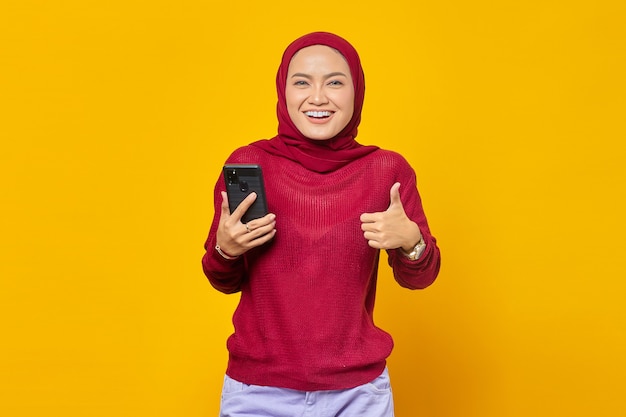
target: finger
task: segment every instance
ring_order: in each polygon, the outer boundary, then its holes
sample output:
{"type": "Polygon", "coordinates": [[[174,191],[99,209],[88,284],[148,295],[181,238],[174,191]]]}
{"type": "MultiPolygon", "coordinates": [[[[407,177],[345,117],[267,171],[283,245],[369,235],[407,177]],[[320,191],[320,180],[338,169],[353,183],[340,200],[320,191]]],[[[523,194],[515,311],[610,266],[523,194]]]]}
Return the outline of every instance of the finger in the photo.
{"type": "Polygon", "coordinates": [[[270,224],[273,223],[276,217],[274,213],[269,213],[263,217],[252,220],[247,223],[248,229],[251,231],[270,224]]]}
{"type": "Polygon", "coordinates": [[[377,239],[376,240],[377,235],[376,232],[372,231],[364,231],[363,235],[366,240],[371,241],[376,241],[377,239]]]}
{"type": "Polygon", "coordinates": [[[253,240],[249,243],[249,248],[260,246],[273,239],[276,233],[276,229],[273,229],[261,236],[253,240]]]}
{"type": "Polygon", "coordinates": [[[400,182],[395,182],[397,183],[394,183],[390,190],[390,203],[389,208],[390,208],[397,205],[402,206],[402,204],[399,191],[400,186],[400,182]]]}
{"type": "Polygon", "coordinates": [[[250,221],[244,224],[245,229],[246,239],[251,240],[255,239],[271,231],[275,227],[276,223],[276,214],[270,213],[263,217],[256,219],[250,221]]]}
{"type": "Polygon", "coordinates": [[[250,231],[244,237],[250,240],[250,241],[258,239],[275,230],[276,222],[272,221],[271,223],[265,225],[254,227],[250,227],[250,231]]]}
{"type": "Polygon", "coordinates": [[[377,224],[374,222],[365,222],[361,224],[361,228],[363,232],[379,232],[377,224]]]}
{"type": "Polygon", "coordinates": [[[272,222],[271,224],[263,226],[249,232],[244,233],[238,237],[240,244],[247,249],[250,249],[259,246],[272,239],[276,232],[275,226],[275,222],[272,222]]]}
{"type": "Polygon", "coordinates": [[[238,206],[230,215],[238,221],[240,221],[243,216],[250,207],[254,202],[256,200],[257,196],[255,192],[251,192],[248,196],[246,196],[238,206]]]}
{"type": "Polygon", "coordinates": [[[360,217],[361,224],[362,223],[374,223],[380,220],[381,218],[381,214],[384,212],[377,212],[373,213],[363,213],[360,217]]]}
{"type": "Polygon", "coordinates": [[[228,194],[224,191],[221,192],[222,201],[221,206],[221,211],[223,215],[225,213],[230,214],[228,200],[227,195],[228,194]]]}
{"type": "Polygon", "coordinates": [[[375,240],[368,240],[368,245],[373,248],[378,249],[383,249],[382,245],[377,241],[375,240]]]}

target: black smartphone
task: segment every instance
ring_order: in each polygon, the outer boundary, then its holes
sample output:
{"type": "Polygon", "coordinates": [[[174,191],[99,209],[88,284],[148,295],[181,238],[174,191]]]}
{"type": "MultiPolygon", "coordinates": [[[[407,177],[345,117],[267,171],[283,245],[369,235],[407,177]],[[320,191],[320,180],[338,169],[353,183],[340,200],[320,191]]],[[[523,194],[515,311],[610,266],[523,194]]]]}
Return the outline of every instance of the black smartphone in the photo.
{"type": "Polygon", "coordinates": [[[243,216],[241,220],[244,224],[254,219],[265,216],[268,212],[264,185],[262,171],[260,166],[255,164],[226,164],[223,168],[224,178],[228,197],[229,207],[231,214],[248,195],[252,192],[256,193],[257,197],[252,205],[243,216]]]}

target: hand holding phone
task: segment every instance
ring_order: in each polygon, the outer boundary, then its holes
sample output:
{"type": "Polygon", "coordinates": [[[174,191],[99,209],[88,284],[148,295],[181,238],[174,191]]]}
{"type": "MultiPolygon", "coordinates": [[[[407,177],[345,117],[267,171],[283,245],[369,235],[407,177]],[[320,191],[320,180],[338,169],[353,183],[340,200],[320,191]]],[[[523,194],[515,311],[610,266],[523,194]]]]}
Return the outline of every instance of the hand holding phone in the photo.
{"type": "Polygon", "coordinates": [[[258,196],[241,218],[241,222],[245,224],[252,220],[265,216],[268,212],[264,185],[262,171],[260,166],[255,164],[226,164],[223,169],[224,177],[230,212],[232,214],[245,198],[253,192],[258,196]]]}
{"type": "Polygon", "coordinates": [[[227,191],[222,192],[222,211],[216,239],[216,250],[227,259],[233,259],[253,248],[260,246],[271,240],[276,234],[274,215],[268,215],[267,205],[261,169],[258,165],[238,165],[228,164],[223,167],[223,175],[227,191]]]}

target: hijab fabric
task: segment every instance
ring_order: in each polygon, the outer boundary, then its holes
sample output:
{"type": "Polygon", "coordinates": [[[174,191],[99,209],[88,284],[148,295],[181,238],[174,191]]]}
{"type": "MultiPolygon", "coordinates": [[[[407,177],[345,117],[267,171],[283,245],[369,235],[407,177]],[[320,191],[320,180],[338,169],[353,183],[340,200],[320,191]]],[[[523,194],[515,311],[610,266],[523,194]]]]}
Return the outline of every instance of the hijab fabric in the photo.
{"type": "Polygon", "coordinates": [[[363,146],[355,141],[361,117],[365,90],[364,75],[358,54],[354,47],[344,39],[336,35],[325,32],[315,32],[303,36],[292,42],[285,51],[276,78],[276,85],[278,96],[277,110],[278,124],[278,135],[269,140],[262,140],[251,144],[263,149],[271,154],[283,157],[299,163],[309,170],[320,173],[332,172],[378,149],[376,146],[363,146]],[[355,96],[353,116],[341,132],[331,139],[325,140],[313,140],[306,137],[299,131],[289,116],[285,96],[288,68],[293,57],[299,50],[314,45],[324,45],[338,50],[347,61],[353,81],[355,96]]]}

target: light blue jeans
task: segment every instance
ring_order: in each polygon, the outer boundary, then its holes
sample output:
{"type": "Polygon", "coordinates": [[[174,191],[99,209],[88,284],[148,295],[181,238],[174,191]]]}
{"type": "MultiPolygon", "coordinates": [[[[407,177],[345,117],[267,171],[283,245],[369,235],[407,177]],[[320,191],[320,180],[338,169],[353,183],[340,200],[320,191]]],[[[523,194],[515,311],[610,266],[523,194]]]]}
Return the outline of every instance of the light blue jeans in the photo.
{"type": "Polygon", "coordinates": [[[327,391],[315,391],[309,392],[280,388],[244,384],[225,375],[221,401],[220,417],[394,417],[394,411],[393,400],[388,371],[386,367],[382,374],[371,382],[351,389],[327,391]]]}

